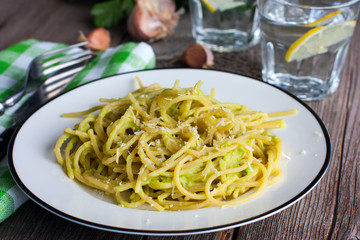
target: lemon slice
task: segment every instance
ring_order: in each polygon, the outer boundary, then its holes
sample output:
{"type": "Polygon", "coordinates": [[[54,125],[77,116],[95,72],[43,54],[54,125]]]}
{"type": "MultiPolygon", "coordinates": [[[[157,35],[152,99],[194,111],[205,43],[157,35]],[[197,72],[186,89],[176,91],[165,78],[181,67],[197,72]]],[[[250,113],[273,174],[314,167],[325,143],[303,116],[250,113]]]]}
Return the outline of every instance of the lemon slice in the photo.
{"type": "Polygon", "coordinates": [[[319,19],[315,21],[304,25],[305,26],[315,27],[318,26],[323,26],[329,23],[334,19],[336,15],[340,14],[342,12],[341,10],[337,10],[337,11],[330,13],[326,15],[322,18],[319,19]]]}
{"type": "Polygon", "coordinates": [[[357,21],[351,20],[342,24],[326,26],[322,26],[316,27],[308,31],[291,45],[288,50],[285,57],[286,61],[289,62],[296,60],[299,61],[306,58],[323,53],[328,51],[328,47],[345,39],[352,35],[357,21]]]}
{"type": "Polygon", "coordinates": [[[217,6],[216,2],[209,0],[202,0],[203,2],[210,11],[212,13],[216,11],[216,7],[214,6],[217,6]]]}
{"type": "Polygon", "coordinates": [[[207,7],[210,11],[212,13],[213,13],[218,10],[220,11],[224,11],[230,9],[245,5],[246,3],[242,1],[230,0],[202,0],[202,1],[207,7]]]}

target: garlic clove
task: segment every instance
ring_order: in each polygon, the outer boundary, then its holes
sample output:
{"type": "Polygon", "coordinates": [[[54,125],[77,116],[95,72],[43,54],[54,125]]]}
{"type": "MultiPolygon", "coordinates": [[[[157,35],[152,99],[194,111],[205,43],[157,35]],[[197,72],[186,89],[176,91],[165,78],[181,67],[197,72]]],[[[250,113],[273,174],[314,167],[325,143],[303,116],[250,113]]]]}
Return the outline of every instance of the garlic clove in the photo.
{"type": "Polygon", "coordinates": [[[85,47],[87,47],[95,51],[101,51],[105,50],[110,47],[110,44],[111,40],[109,31],[103,28],[97,28],[91,32],[87,38],[81,31],[78,38],[79,43],[80,42],[87,41],[90,43],[85,47]]]}
{"type": "Polygon", "coordinates": [[[187,66],[195,68],[206,68],[210,67],[214,65],[214,57],[212,51],[207,47],[203,45],[199,44],[192,44],[186,48],[179,60],[187,65],[187,66]]]}
{"type": "Polygon", "coordinates": [[[203,45],[201,45],[204,50],[206,54],[206,63],[202,66],[205,68],[210,67],[214,65],[214,57],[213,53],[207,46],[203,45]]]}
{"type": "Polygon", "coordinates": [[[89,44],[89,48],[93,49],[91,50],[96,50],[100,51],[105,50],[108,48],[109,48],[111,40],[109,31],[103,28],[97,28],[89,34],[88,38],[89,44]]]}

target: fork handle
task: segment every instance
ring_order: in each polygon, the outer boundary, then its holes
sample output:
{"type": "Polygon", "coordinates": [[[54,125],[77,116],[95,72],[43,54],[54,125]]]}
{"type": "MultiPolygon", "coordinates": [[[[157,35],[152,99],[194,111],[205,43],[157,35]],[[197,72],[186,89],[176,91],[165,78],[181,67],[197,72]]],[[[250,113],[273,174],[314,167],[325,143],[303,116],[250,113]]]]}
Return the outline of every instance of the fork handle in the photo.
{"type": "Polygon", "coordinates": [[[8,145],[10,141],[10,140],[14,133],[16,129],[16,125],[13,126],[8,128],[3,131],[0,135],[0,159],[6,155],[8,149],[8,145]]]}
{"type": "Polygon", "coordinates": [[[14,105],[23,97],[25,93],[25,89],[23,87],[22,90],[21,90],[10,95],[6,97],[4,101],[2,102],[0,102],[0,116],[4,114],[6,109],[6,108],[10,107],[14,105]]]}
{"type": "Polygon", "coordinates": [[[0,116],[4,114],[6,107],[3,102],[0,102],[0,116]]]}

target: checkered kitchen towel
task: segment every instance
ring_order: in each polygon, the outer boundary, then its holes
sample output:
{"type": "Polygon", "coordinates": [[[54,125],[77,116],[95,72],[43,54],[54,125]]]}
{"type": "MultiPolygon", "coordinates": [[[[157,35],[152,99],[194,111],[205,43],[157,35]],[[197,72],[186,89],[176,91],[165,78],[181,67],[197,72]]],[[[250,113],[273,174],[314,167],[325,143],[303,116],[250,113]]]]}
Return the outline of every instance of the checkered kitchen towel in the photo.
{"type": "MultiPolygon", "coordinates": [[[[96,58],[81,72],[77,75],[67,88],[68,89],[99,78],[109,76],[118,73],[144,69],[155,68],[155,57],[152,47],[145,43],[137,43],[129,42],[114,48],[110,48],[105,51],[98,53],[96,58]]],[[[7,95],[15,91],[21,86],[24,80],[26,70],[32,59],[41,54],[47,51],[66,46],[63,44],[48,42],[43,42],[33,39],[29,39],[18,43],[0,52],[0,100],[4,100],[7,95]]],[[[19,207],[28,199],[16,185],[12,178],[8,168],[6,159],[0,159],[0,223],[13,213],[19,207]]],[[[11,115],[18,106],[14,106],[6,110],[4,115],[0,117],[0,132],[7,128],[11,120],[11,115]]]]}

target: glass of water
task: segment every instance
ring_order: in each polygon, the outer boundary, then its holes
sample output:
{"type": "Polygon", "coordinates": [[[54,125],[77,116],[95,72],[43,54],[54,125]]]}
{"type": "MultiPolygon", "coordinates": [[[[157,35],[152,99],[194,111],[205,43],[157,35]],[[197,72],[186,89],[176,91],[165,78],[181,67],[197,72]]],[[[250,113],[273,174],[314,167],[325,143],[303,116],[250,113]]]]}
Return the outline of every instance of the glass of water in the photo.
{"type": "Polygon", "coordinates": [[[189,2],[192,24],[192,33],[197,43],[203,44],[210,48],[212,51],[223,52],[238,51],[246,49],[258,43],[260,38],[260,32],[258,27],[257,14],[257,0],[189,0],[189,2]]]}
{"type": "Polygon", "coordinates": [[[262,58],[262,72],[263,80],[267,82],[287,90],[305,101],[320,100],[326,96],[336,91],[339,83],[346,56],[359,12],[359,4],[360,0],[341,0],[337,1],[329,0],[259,0],[258,6],[260,19],[262,58]]]}

